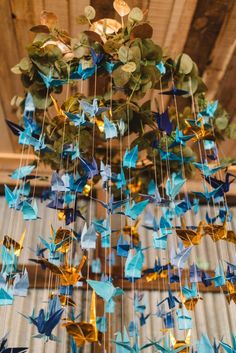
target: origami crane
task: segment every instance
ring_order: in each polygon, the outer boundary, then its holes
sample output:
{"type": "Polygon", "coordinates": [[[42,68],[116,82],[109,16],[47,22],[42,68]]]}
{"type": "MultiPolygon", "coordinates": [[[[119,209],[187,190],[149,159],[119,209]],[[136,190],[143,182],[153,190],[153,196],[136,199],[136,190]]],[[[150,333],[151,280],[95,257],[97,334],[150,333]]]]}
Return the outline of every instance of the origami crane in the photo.
{"type": "Polygon", "coordinates": [[[6,335],[0,339],[0,353],[24,353],[29,349],[26,347],[8,347],[7,340],[8,342],[7,336],[8,334],[6,335]]]}
{"type": "Polygon", "coordinates": [[[194,310],[195,306],[200,298],[202,301],[202,299],[198,293],[196,283],[193,283],[191,288],[190,289],[188,285],[186,285],[182,287],[181,296],[182,301],[187,309],[188,310],[194,310]]]}
{"type": "Polygon", "coordinates": [[[97,318],[96,313],[96,295],[94,290],[92,293],[91,301],[90,314],[90,318],[89,322],[84,321],[80,322],[68,321],[67,322],[62,324],[63,327],[66,327],[67,333],[72,336],[78,348],[79,347],[83,346],[86,342],[97,342],[101,340],[101,334],[98,332],[96,322],[97,318]]]}
{"type": "Polygon", "coordinates": [[[186,227],[186,226],[184,221],[182,217],[181,222],[182,228],[180,229],[176,228],[176,233],[178,237],[182,240],[185,247],[188,247],[192,245],[196,245],[200,244],[201,239],[204,234],[203,232],[204,222],[205,221],[201,221],[198,226],[196,230],[193,229],[193,227],[186,227]]]}
{"type": "Polygon", "coordinates": [[[27,320],[28,318],[29,323],[32,324],[37,327],[38,333],[38,334],[33,335],[33,338],[41,338],[45,340],[45,342],[49,341],[47,340],[58,341],[58,338],[54,335],[52,333],[53,329],[57,326],[60,321],[62,315],[64,310],[61,306],[59,298],[56,296],[51,300],[49,302],[48,312],[41,308],[37,317],[35,317],[34,312],[34,310],[31,316],[27,316],[22,314],[27,320]]]}

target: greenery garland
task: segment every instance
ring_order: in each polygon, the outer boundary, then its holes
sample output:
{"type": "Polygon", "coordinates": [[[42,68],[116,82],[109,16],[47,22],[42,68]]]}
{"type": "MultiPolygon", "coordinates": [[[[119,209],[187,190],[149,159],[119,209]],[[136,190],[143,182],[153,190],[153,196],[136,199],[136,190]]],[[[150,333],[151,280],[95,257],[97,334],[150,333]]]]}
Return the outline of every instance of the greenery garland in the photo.
{"type": "MultiPolygon", "coordinates": [[[[44,12],[41,17],[41,24],[30,29],[37,34],[32,43],[27,46],[28,55],[12,68],[13,72],[20,75],[26,93],[31,93],[35,107],[35,117],[38,124],[42,127],[48,149],[44,151],[36,152],[44,163],[49,164],[54,170],[63,169],[67,171],[77,170],[83,172],[79,160],[72,161],[64,152],[66,146],[75,145],[79,135],[79,146],[82,157],[92,160],[92,146],[94,137],[97,144],[94,153],[95,159],[102,160],[105,155],[106,142],[103,129],[105,115],[119,126],[120,122],[124,123],[122,136],[125,137],[132,134],[132,146],[137,144],[139,151],[144,151],[145,163],[131,171],[138,185],[147,185],[147,181],[154,176],[154,170],[153,161],[155,157],[157,178],[161,184],[162,177],[159,173],[161,160],[160,147],[164,149],[168,148],[176,154],[180,154],[180,146],[170,147],[176,135],[176,128],[178,124],[182,131],[188,132],[188,119],[194,118],[191,108],[186,106],[178,115],[178,122],[175,107],[169,107],[169,115],[174,127],[172,132],[169,136],[160,132],[157,126],[155,116],[151,108],[151,100],[142,104],[138,103],[151,89],[160,90],[166,89],[174,84],[179,89],[189,91],[190,84],[198,112],[204,111],[208,105],[204,94],[206,87],[199,75],[196,63],[186,54],[181,54],[174,59],[164,54],[164,50],[151,39],[153,30],[149,23],[145,22],[143,13],[137,6],[130,11],[119,6],[119,0],[115,10],[121,15],[122,23],[109,19],[93,21],[96,15],[95,9],[90,6],[86,7],[83,15],[78,18],[79,23],[90,25],[89,29],[79,34],[77,38],[71,38],[69,34],[57,27],[57,19],[55,14],[44,12]],[[95,97],[84,97],[80,92],[76,92],[76,83],[79,78],[85,80],[91,78],[103,77],[107,85],[102,96],[97,96],[99,106],[113,107],[95,118],[95,127],[92,123],[78,128],[68,118],[66,113],[81,114],[81,100],[91,103],[95,97]],[[61,94],[64,84],[69,84],[74,93],[59,107],[54,99],[56,94],[61,94]],[[43,78],[44,74],[49,81],[48,88],[43,78]],[[122,19],[128,14],[126,24],[122,19]],[[55,109],[51,108],[54,102],[55,109]],[[45,117],[45,108],[47,112],[45,117]]],[[[236,138],[236,124],[230,124],[228,114],[219,104],[216,112],[210,119],[208,129],[208,136],[217,141],[227,138],[236,138]]],[[[183,147],[181,152],[188,162],[184,161],[186,174],[190,179],[194,167],[192,163],[195,159],[196,148],[191,144],[183,147]]],[[[19,115],[22,119],[25,103],[25,97],[14,97],[12,103],[17,105],[19,115]]],[[[120,166],[119,151],[114,145],[111,162],[114,170],[120,166]]],[[[179,163],[169,160],[171,171],[179,171],[179,163]]],[[[185,94],[182,98],[188,98],[190,94],[185,94]]],[[[92,121],[86,114],[86,119],[92,121]]]]}

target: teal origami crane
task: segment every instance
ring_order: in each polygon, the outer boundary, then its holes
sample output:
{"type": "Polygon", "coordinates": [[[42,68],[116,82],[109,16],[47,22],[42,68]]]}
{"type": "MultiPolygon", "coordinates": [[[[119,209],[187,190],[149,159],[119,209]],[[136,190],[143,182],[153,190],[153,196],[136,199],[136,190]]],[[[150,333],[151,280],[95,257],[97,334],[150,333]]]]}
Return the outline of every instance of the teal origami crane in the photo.
{"type": "Polygon", "coordinates": [[[95,249],[96,247],[96,242],[97,236],[94,225],[92,223],[87,229],[87,225],[86,222],[82,231],[81,240],[81,248],[84,249],[95,249]]]}
{"type": "Polygon", "coordinates": [[[149,202],[149,200],[145,200],[143,201],[136,203],[133,201],[131,206],[130,203],[127,203],[126,205],[124,214],[128,217],[132,219],[132,220],[136,220],[138,216],[142,213],[148,204],[149,202]]]}
{"type": "Polygon", "coordinates": [[[236,353],[236,336],[232,335],[231,338],[232,342],[232,346],[228,345],[230,344],[224,343],[221,339],[220,343],[220,346],[223,348],[226,353],[236,353]]]}
{"type": "Polygon", "coordinates": [[[176,310],[178,326],[179,330],[184,330],[191,329],[192,327],[192,320],[191,316],[188,311],[185,307],[184,305],[182,308],[176,310]]]}
{"type": "Polygon", "coordinates": [[[224,286],[226,282],[225,275],[224,276],[224,271],[223,267],[221,263],[219,263],[216,268],[215,271],[215,276],[213,278],[209,278],[214,281],[215,287],[224,286]]]}
{"type": "Polygon", "coordinates": [[[195,162],[192,164],[202,172],[204,176],[208,177],[223,169],[227,168],[226,167],[225,165],[215,166],[217,167],[210,168],[207,163],[205,164],[197,163],[195,162]]]}
{"type": "Polygon", "coordinates": [[[21,210],[23,214],[23,219],[27,221],[28,220],[36,220],[38,217],[38,209],[37,205],[36,200],[34,200],[32,205],[31,203],[27,201],[23,201],[22,207],[21,210]]]}
{"type": "Polygon", "coordinates": [[[183,179],[181,174],[179,173],[172,173],[171,179],[169,178],[167,179],[166,184],[166,191],[167,197],[168,195],[170,199],[174,200],[175,198],[178,194],[184,184],[185,184],[186,180],[187,179],[183,179]]]}
{"type": "Polygon", "coordinates": [[[131,168],[135,168],[138,158],[138,145],[137,145],[130,150],[130,152],[127,148],[125,154],[123,158],[123,167],[131,168]]]}
{"type": "Polygon", "coordinates": [[[92,288],[96,293],[99,296],[107,302],[108,302],[113,298],[117,296],[123,295],[125,294],[123,290],[122,289],[118,287],[114,287],[112,283],[108,281],[103,281],[87,280],[87,282],[92,288]]]}
{"type": "Polygon", "coordinates": [[[105,139],[111,139],[115,137],[117,137],[118,133],[117,130],[116,125],[112,122],[106,117],[104,117],[104,127],[105,139]]]}
{"type": "Polygon", "coordinates": [[[200,338],[199,342],[197,342],[197,353],[216,353],[211,343],[207,334],[202,334],[200,338]]]}
{"type": "Polygon", "coordinates": [[[11,174],[11,178],[15,180],[22,179],[26,177],[31,174],[31,173],[35,168],[35,166],[33,165],[26,165],[28,166],[24,166],[17,169],[11,174]]]}
{"type": "Polygon", "coordinates": [[[141,248],[140,250],[140,248],[136,250],[136,252],[135,254],[133,249],[129,250],[128,256],[126,260],[125,267],[125,277],[128,278],[136,279],[137,278],[141,278],[142,274],[142,269],[144,261],[144,255],[141,248]]]}

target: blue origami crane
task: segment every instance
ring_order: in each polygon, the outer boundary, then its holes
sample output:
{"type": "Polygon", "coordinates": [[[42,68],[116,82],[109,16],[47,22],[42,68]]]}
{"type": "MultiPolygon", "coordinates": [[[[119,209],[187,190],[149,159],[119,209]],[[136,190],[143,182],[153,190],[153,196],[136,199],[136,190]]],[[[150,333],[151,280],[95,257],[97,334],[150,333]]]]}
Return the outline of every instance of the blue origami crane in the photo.
{"type": "Polygon", "coordinates": [[[48,311],[43,310],[45,309],[40,309],[39,314],[36,318],[34,312],[34,310],[31,316],[27,316],[22,314],[27,320],[28,318],[29,323],[35,325],[38,331],[38,334],[33,335],[33,338],[41,338],[45,340],[46,342],[49,340],[55,341],[59,341],[57,337],[56,336],[52,334],[53,329],[57,326],[60,321],[62,315],[64,310],[65,309],[61,308],[60,300],[58,296],[54,296],[49,302],[48,311]]]}

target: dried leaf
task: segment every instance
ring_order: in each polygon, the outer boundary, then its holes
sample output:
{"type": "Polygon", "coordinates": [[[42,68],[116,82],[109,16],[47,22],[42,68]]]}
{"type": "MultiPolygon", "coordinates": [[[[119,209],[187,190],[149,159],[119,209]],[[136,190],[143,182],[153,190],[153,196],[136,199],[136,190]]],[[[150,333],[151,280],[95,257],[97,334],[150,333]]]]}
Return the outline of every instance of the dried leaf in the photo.
{"type": "Polygon", "coordinates": [[[46,33],[46,34],[50,33],[50,31],[48,27],[49,26],[43,25],[36,25],[38,26],[34,26],[30,28],[30,31],[36,33],[46,33]]]}
{"type": "Polygon", "coordinates": [[[91,6],[86,6],[84,10],[84,13],[85,17],[89,20],[93,20],[95,18],[96,14],[96,13],[95,9],[91,6]]]}
{"type": "Polygon", "coordinates": [[[81,25],[84,25],[89,23],[88,19],[85,15],[81,15],[76,18],[76,22],[81,25]]]}
{"type": "Polygon", "coordinates": [[[151,38],[153,34],[153,30],[152,26],[147,23],[143,23],[138,25],[137,25],[132,29],[131,34],[131,39],[139,38],[143,39],[147,38],[151,38]]]}
{"type": "Polygon", "coordinates": [[[106,41],[103,47],[104,51],[109,54],[115,53],[118,49],[120,45],[121,44],[117,43],[118,42],[112,39],[110,39],[106,41]]]}
{"type": "Polygon", "coordinates": [[[45,11],[42,11],[40,17],[41,26],[42,25],[46,26],[50,29],[54,28],[56,25],[58,21],[57,17],[54,13],[45,11]]]}
{"type": "Polygon", "coordinates": [[[121,24],[117,21],[113,19],[108,18],[104,18],[95,22],[91,25],[90,30],[94,31],[100,35],[103,39],[104,34],[107,35],[109,35],[118,32],[121,27],[121,24]]]}
{"type": "Polygon", "coordinates": [[[94,31],[88,30],[89,31],[84,31],[84,32],[91,41],[96,42],[102,43],[103,42],[99,34],[94,31]]]}
{"type": "Polygon", "coordinates": [[[130,8],[127,3],[123,0],[116,0],[113,2],[113,6],[117,13],[122,17],[123,17],[129,14],[130,10],[130,8]]]}

